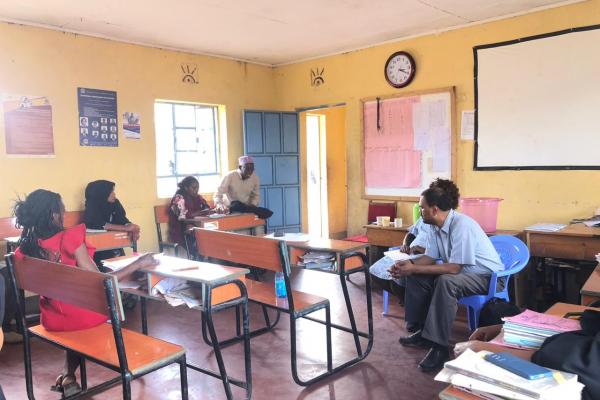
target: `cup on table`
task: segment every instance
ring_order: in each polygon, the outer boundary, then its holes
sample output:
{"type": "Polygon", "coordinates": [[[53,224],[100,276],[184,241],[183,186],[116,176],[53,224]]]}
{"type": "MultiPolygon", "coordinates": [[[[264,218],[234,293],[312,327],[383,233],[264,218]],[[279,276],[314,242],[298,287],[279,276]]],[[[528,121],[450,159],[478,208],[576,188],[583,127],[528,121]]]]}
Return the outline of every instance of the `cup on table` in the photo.
{"type": "Polygon", "coordinates": [[[390,217],[388,216],[383,216],[381,220],[381,226],[385,227],[389,227],[390,225],[390,217]]]}
{"type": "Polygon", "coordinates": [[[398,217],[397,216],[394,220],[394,227],[399,228],[403,226],[403,219],[398,217]]]}

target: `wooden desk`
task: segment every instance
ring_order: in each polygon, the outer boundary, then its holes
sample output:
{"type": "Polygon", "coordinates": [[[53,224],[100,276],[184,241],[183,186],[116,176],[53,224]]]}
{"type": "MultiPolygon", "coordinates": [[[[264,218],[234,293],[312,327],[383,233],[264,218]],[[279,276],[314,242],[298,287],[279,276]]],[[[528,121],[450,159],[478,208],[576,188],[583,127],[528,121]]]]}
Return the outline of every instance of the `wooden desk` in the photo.
{"type": "Polygon", "coordinates": [[[600,252],[600,228],[591,228],[584,225],[580,223],[569,225],[559,231],[553,232],[544,232],[525,230],[526,242],[530,250],[531,257],[544,257],[561,258],[575,260],[584,260],[595,261],[595,255],[600,252]]]}
{"type": "MultiPolygon", "coordinates": [[[[362,226],[366,229],[368,241],[370,245],[389,247],[398,246],[402,245],[403,241],[409,230],[410,226],[405,226],[397,228],[392,226],[386,227],[371,224],[362,226]]],[[[488,236],[501,235],[519,236],[523,232],[515,230],[498,230],[487,234],[488,236]]]]}
{"type": "MultiPolygon", "coordinates": [[[[336,257],[335,267],[331,269],[310,269],[312,270],[338,274],[343,293],[351,328],[337,324],[331,323],[331,327],[353,334],[357,353],[357,357],[343,364],[339,369],[345,368],[366,358],[372,349],[373,341],[373,322],[372,313],[371,282],[369,272],[369,266],[365,253],[368,244],[341,240],[315,238],[304,242],[285,242],[290,252],[290,261],[293,265],[297,264],[297,258],[302,254],[308,251],[322,251],[335,253],[336,257]],[[350,275],[363,271],[365,278],[366,299],[368,319],[368,332],[359,331],[357,327],[347,286],[346,280],[350,275]],[[367,348],[363,352],[359,337],[368,338],[367,348]]],[[[304,318],[320,323],[324,323],[312,317],[304,316],[304,318]]]]}
{"type": "Polygon", "coordinates": [[[218,230],[229,231],[236,231],[250,229],[265,225],[265,220],[258,218],[255,214],[249,213],[234,213],[215,218],[207,216],[198,217],[191,219],[186,219],[185,222],[191,223],[201,228],[205,228],[207,224],[214,224],[218,230]]]}
{"type": "MultiPolygon", "coordinates": [[[[222,380],[224,386],[227,399],[233,399],[230,384],[246,389],[246,398],[251,398],[251,377],[248,297],[246,288],[242,280],[250,271],[245,268],[230,267],[217,264],[189,260],[162,255],[159,259],[161,264],[143,270],[148,276],[149,283],[158,281],[162,278],[177,278],[201,284],[202,301],[199,308],[202,313],[202,318],[205,318],[219,371],[209,370],[187,361],[187,366],[192,369],[222,380]],[[242,308],[242,334],[244,346],[245,374],[245,381],[233,378],[227,374],[221,351],[221,347],[214,326],[212,316],[214,312],[235,306],[237,312],[242,308]],[[180,269],[182,265],[195,268],[176,270],[173,265],[180,269]],[[235,291],[236,298],[231,296],[232,291],[235,291]]],[[[142,317],[142,330],[145,335],[148,331],[147,323],[146,298],[163,301],[162,298],[152,295],[150,290],[153,285],[149,284],[148,290],[133,290],[125,289],[124,292],[133,293],[140,296],[142,317]]],[[[126,259],[131,257],[121,257],[118,259],[126,259]]]]}
{"type": "Polygon", "coordinates": [[[583,286],[580,292],[581,294],[581,305],[588,305],[596,301],[600,300],[600,265],[598,265],[583,286]]]}

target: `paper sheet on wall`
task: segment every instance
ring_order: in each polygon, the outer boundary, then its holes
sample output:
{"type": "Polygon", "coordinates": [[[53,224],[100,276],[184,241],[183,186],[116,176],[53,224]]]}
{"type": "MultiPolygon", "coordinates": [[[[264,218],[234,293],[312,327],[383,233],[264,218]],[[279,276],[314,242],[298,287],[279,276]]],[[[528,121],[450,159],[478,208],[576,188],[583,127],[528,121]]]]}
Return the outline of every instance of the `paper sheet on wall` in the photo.
{"type": "Polygon", "coordinates": [[[473,109],[468,111],[463,111],[461,119],[461,140],[474,140],[474,113],[473,109]]]}

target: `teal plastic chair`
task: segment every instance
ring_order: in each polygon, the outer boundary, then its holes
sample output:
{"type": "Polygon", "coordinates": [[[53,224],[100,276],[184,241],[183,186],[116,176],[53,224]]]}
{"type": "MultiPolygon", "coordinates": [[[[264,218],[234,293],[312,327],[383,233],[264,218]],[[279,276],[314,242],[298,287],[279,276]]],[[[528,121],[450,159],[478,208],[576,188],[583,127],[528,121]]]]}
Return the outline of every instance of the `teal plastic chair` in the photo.
{"type": "Polygon", "coordinates": [[[493,298],[500,298],[510,302],[508,291],[509,289],[510,276],[518,273],[528,264],[530,255],[529,250],[525,244],[519,239],[513,236],[507,235],[498,235],[490,237],[490,239],[501,259],[505,270],[492,274],[487,294],[483,295],[474,295],[462,298],[458,303],[467,306],[467,314],[469,326],[472,332],[478,327],[480,311],[489,300],[493,298]],[[505,284],[502,290],[498,291],[498,279],[504,279],[505,284]]]}

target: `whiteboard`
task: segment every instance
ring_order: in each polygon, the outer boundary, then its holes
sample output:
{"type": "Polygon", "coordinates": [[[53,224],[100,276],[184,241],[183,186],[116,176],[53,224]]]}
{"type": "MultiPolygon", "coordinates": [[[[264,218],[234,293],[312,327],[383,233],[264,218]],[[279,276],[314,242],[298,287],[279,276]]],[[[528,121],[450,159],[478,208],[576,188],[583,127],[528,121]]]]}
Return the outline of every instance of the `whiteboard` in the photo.
{"type": "Polygon", "coordinates": [[[513,41],[475,47],[475,98],[476,118],[475,169],[600,169],[600,53],[598,46],[600,42],[600,25],[552,33],[513,41]]]}
{"type": "Polygon", "coordinates": [[[453,163],[453,88],[448,88],[391,97],[385,99],[363,100],[363,146],[362,159],[364,191],[363,197],[373,199],[396,199],[417,197],[437,178],[452,179],[453,163]]]}

